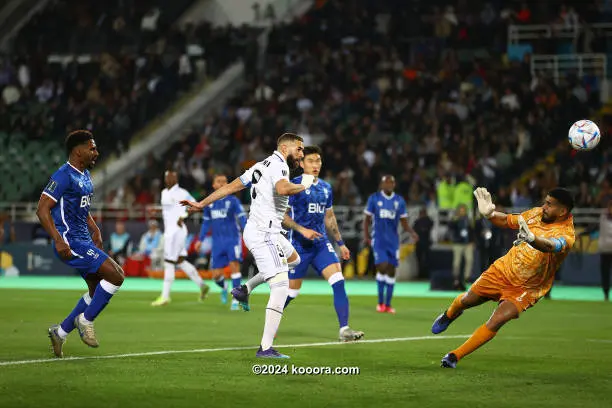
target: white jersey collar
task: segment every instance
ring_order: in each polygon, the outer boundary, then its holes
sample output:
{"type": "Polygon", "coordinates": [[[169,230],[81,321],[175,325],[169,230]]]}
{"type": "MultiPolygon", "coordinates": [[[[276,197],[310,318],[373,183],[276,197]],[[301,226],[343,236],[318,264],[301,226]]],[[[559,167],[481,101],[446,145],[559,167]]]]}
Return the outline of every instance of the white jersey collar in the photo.
{"type": "Polygon", "coordinates": [[[278,151],[276,149],[273,153],[273,155],[277,156],[280,159],[284,162],[286,163],[286,161],[282,154],[278,151]]]}

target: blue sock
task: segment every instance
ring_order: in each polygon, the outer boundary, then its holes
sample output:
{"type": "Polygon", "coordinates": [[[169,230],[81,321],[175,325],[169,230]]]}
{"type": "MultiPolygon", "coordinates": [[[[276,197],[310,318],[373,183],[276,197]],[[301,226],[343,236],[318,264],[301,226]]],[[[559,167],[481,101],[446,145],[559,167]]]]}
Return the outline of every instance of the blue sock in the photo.
{"type": "Polygon", "coordinates": [[[288,306],[291,301],[295,299],[294,297],[288,296],[287,296],[284,307],[285,309],[288,306]]]}
{"type": "Polygon", "coordinates": [[[340,327],[340,328],[348,326],[349,310],[349,303],[347,295],[345,289],[345,283],[344,278],[336,282],[332,285],[334,300],[334,305],[337,315],[340,327]]]}
{"type": "Polygon", "coordinates": [[[291,287],[288,291],[288,294],[285,303],[284,308],[286,308],[289,304],[292,301],[297,297],[299,293],[299,289],[291,289],[291,287]]]}
{"type": "Polygon", "coordinates": [[[86,310],[88,303],[91,303],[91,299],[88,293],[85,293],[79,300],[76,306],[64,321],[60,324],[62,328],[66,333],[70,333],[75,328],[74,323],[75,318],[86,310]]]}
{"type": "Polygon", "coordinates": [[[223,277],[219,278],[221,279],[216,279],[215,282],[221,289],[225,289],[225,278],[223,277]]]}
{"type": "Polygon", "coordinates": [[[117,291],[120,286],[116,286],[105,280],[102,280],[97,286],[95,290],[94,295],[89,306],[85,309],[84,314],[85,319],[91,322],[93,322],[98,315],[99,315],[109,302],[112,297],[117,291]]]}
{"type": "Polygon", "coordinates": [[[376,278],[378,289],[378,304],[383,304],[384,302],[384,292],[386,284],[385,275],[380,274],[382,273],[377,273],[376,278]]]}
{"type": "Polygon", "coordinates": [[[389,277],[388,275],[386,284],[387,288],[385,303],[386,306],[391,306],[391,301],[392,299],[395,282],[395,278],[393,277],[389,277]]]}
{"type": "Polygon", "coordinates": [[[237,288],[241,286],[241,274],[239,273],[235,273],[233,274],[232,275],[232,288],[237,288]]]}

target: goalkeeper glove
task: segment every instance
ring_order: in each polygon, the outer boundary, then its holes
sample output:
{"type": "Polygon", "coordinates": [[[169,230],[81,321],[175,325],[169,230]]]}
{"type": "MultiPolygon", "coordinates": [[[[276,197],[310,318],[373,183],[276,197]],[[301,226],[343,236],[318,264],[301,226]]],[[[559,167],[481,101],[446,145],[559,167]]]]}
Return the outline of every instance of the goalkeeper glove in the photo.
{"type": "Polygon", "coordinates": [[[492,202],[491,196],[487,189],[479,187],[473,193],[477,200],[478,206],[479,211],[481,215],[488,219],[492,217],[495,209],[495,205],[492,202]]]}

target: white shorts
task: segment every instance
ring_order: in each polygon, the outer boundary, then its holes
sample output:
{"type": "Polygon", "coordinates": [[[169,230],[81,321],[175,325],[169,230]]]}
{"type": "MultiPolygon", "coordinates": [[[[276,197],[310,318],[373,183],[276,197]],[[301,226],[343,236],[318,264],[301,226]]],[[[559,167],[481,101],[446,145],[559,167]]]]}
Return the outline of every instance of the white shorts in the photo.
{"type": "Polygon", "coordinates": [[[186,257],[187,255],[186,241],[188,233],[185,225],[181,228],[174,228],[169,231],[165,232],[164,237],[164,259],[172,262],[176,262],[179,257],[186,257]]]}
{"type": "Polygon", "coordinates": [[[288,272],[288,263],[287,259],[295,250],[289,241],[279,232],[268,232],[257,229],[247,223],[243,235],[244,243],[253,256],[259,272],[265,281],[283,272],[288,272]]]}

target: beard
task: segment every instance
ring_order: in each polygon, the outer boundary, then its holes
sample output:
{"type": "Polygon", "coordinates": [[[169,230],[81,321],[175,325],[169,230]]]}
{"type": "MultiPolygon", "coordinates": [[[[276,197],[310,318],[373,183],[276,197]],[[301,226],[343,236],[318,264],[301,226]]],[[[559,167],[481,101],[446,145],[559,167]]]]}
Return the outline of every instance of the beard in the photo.
{"type": "Polygon", "coordinates": [[[552,217],[542,214],[541,218],[542,222],[547,224],[550,223],[551,223],[555,220],[552,217]]]}
{"type": "Polygon", "coordinates": [[[299,165],[299,161],[291,154],[290,153],[287,157],[287,161],[288,167],[292,170],[296,170],[299,165]]]}

